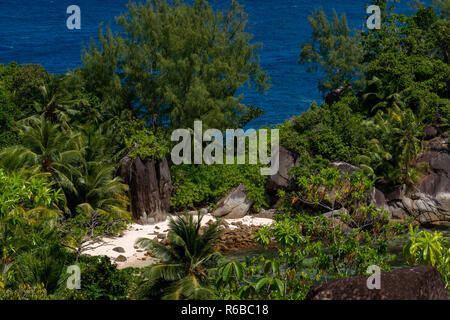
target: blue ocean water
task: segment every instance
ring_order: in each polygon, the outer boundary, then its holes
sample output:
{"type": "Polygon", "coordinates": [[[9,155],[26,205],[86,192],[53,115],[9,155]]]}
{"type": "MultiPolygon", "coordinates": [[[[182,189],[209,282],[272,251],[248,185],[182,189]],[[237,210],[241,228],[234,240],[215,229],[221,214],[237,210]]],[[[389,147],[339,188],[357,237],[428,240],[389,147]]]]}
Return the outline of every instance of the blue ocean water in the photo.
{"type": "MultiPolygon", "coordinates": [[[[370,0],[240,0],[249,16],[248,31],[254,34],[254,42],[263,42],[263,48],[260,53],[262,68],[267,70],[272,80],[272,87],[265,95],[260,96],[251,89],[244,89],[244,104],[260,106],[267,113],[262,117],[253,121],[249,126],[254,128],[281,123],[293,115],[297,115],[307,110],[313,101],[321,102],[323,100],[317,88],[319,75],[307,73],[305,68],[297,63],[302,44],[309,38],[311,30],[307,18],[315,8],[322,6],[330,16],[333,7],[339,14],[346,13],[351,28],[360,29],[364,28],[365,7],[370,0]]],[[[99,23],[104,22],[115,29],[115,17],[126,11],[127,0],[31,0],[11,1],[0,0],[0,64],[15,61],[19,63],[40,63],[51,73],[63,73],[81,64],[81,48],[88,46],[91,38],[97,38],[99,23]],[[69,5],[78,5],[81,9],[81,30],[68,30],[66,26],[67,15],[66,10],[69,5]]],[[[397,12],[408,13],[412,12],[408,0],[402,0],[396,4],[397,12]]],[[[209,0],[215,8],[223,10],[227,8],[231,0],[209,0]]]]}

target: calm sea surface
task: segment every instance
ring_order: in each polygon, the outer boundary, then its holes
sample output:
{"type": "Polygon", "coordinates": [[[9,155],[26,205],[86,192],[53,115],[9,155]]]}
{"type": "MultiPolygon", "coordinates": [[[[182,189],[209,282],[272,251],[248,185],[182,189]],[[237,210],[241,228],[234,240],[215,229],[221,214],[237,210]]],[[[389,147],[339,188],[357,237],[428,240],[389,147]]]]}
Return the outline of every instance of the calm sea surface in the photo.
{"type": "MultiPolygon", "coordinates": [[[[310,28],[307,18],[316,7],[322,6],[329,15],[334,7],[339,14],[345,12],[351,28],[363,29],[366,6],[370,0],[337,0],[333,1],[319,0],[240,0],[249,16],[248,31],[254,34],[254,42],[263,42],[263,48],[260,53],[262,67],[269,72],[272,80],[272,86],[265,96],[258,95],[251,89],[244,89],[246,104],[259,106],[266,111],[266,115],[253,121],[250,126],[256,128],[267,125],[280,123],[292,116],[307,110],[313,101],[321,102],[322,98],[317,88],[319,75],[307,73],[304,67],[297,64],[302,44],[309,38],[310,28]]],[[[30,0],[10,1],[0,0],[0,63],[8,63],[14,61],[21,63],[36,63],[41,64],[52,73],[63,73],[80,65],[81,49],[89,44],[91,38],[97,38],[99,23],[104,22],[115,28],[115,17],[126,11],[127,0],[30,0]],[[82,21],[81,30],[70,31],[66,27],[66,8],[71,5],[78,5],[81,9],[82,21]]],[[[222,10],[228,7],[230,0],[211,0],[210,2],[214,7],[222,10]]],[[[397,3],[397,12],[412,13],[407,0],[397,3]]]]}

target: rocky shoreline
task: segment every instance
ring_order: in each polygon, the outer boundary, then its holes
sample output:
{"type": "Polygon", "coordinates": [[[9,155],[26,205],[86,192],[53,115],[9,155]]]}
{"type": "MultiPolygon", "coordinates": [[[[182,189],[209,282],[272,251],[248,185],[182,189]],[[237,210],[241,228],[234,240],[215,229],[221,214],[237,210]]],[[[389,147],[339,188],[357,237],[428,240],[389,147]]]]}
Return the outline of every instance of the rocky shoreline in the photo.
{"type": "Polygon", "coordinates": [[[223,254],[231,254],[243,249],[249,249],[259,247],[259,244],[255,241],[254,236],[255,232],[259,230],[261,226],[250,225],[246,225],[241,222],[231,222],[231,224],[237,227],[233,229],[225,228],[220,240],[216,247],[217,251],[223,254]]]}
{"type": "MultiPolygon", "coordinates": [[[[373,188],[367,196],[367,200],[378,208],[384,208],[389,214],[389,218],[394,221],[408,220],[411,216],[416,224],[426,227],[450,226],[450,148],[448,143],[450,135],[448,131],[438,135],[436,130],[429,130],[428,140],[423,143],[423,152],[415,164],[424,168],[418,180],[410,189],[403,186],[384,186],[380,184],[373,188]]],[[[267,185],[268,190],[275,191],[280,189],[289,190],[292,186],[293,182],[288,173],[291,168],[299,164],[298,155],[281,146],[280,151],[280,168],[277,174],[269,177],[267,185]]],[[[349,174],[361,169],[351,164],[343,162],[334,162],[329,166],[349,174]]]]}

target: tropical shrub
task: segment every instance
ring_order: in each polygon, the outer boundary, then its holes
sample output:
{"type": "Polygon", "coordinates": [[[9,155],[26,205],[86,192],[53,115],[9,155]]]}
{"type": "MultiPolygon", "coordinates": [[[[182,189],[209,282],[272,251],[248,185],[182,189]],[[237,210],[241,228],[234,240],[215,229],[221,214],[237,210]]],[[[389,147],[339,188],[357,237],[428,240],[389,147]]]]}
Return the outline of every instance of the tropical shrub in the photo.
{"type": "Polygon", "coordinates": [[[16,290],[9,289],[3,290],[2,284],[0,281],[0,300],[48,300],[50,299],[43,285],[38,285],[34,287],[27,285],[22,285],[16,290]]]}
{"type": "Polygon", "coordinates": [[[260,207],[267,206],[265,183],[268,177],[261,175],[260,165],[215,165],[211,166],[205,164],[201,165],[172,165],[171,172],[174,187],[171,197],[171,206],[173,210],[180,211],[191,209],[201,206],[214,206],[217,201],[229,191],[241,183],[248,189],[247,197],[254,202],[254,207],[257,211],[260,207]]]}
{"type": "Polygon", "coordinates": [[[65,281],[66,277],[65,273],[67,266],[73,263],[73,256],[59,243],[59,239],[54,231],[50,231],[47,238],[35,247],[28,250],[20,254],[15,260],[11,271],[14,272],[15,278],[14,286],[18,286],[17,288],[20,292],[20,286],[43,287],[48,295],[52,295],[66,285],[65,281]]]}
{"type": "Polygon", "coordinates": [[[404,231],[404,225],[389,222],[387,212],[366,203],[367,191],[372,188],[374,182],[359,171],[349,175],[332,168],[326,168],[308,175],[298,175],[298,190],[290,192],[279,192],[281,203],[275,222],[271,225],[261,228],[256,234],[256,240],[265,247],[275,244],[278,253],[275,257],[263,256],[240,263],[234,261],[226,262],[220,266],[216,285],[219,297],[227,299],[303,299],[310,288],[315,284],[335,278],[366,274],[368,267],[374,264],[385,270],[389,270],[392,257],[388,251],[388,241],[394,238],[404,231]],[[319,212],[327,212],[326,216],[319,212]]]}
{"type": "Polygon", "coordinates": [[[346,97],[331,106],[324,104],[318,107],[314,102],[308,111],[295,118],[292,123],[285,123],[279,126],[280,132],[280,144],[288,149],[293,151],[302,156],[308,155],[312,158],[319,156],[330,161],[341,161],[352,162],[355,157],[359,154],[368,141],[368,131],[362,124],[364,117],[358,113],[359,108],[359,103],[357,97],[346,97]]]}
{"type": "Polygon", "coordinates": [[[130,290],[132,289],[136,279],[135,271],[131,268],[123,269],[117,269],[117,266],[113,264],[109,258],[105,256],[101,257],[91,257],[81,256],[80,261],[76,264],[80,267],[81,275],[80,283],[82,288],[71,290],[66,288],[57,292],[56,297],[60,299],[75,300],[123,300],[129,298],[130,290]]]}
{"type": "Polygon", "coordinates": [[[289,299],[299,300],[304,299],[308,291],[315,285],[334,278],[346,277],[358,275],[365,275],[369,266],[374,264],[379,266],[384,270],[389,270],[392,257],[388,252],[387,241],[396,235],[402,229],[397,226],[389,225],[386,221],[370,231],[363,228],[353,228],[351,232],[321,215],[314,217],[304,214],[298,214],[293,217],[287,214],[278,217],[277,221],[270,226],[261,228],[256,234],[257,241],[266,248],[270,245],[275,245],[278,253],[274,256],[262,255],[252,259],[246,258],[245,262],[226,261],[219,266],[216,284],[217,296],[222,299],[289,299]]]}
{"type": "Polygon", "coordinates": [[[409,238],[403,249],[404,256],[409,264],[413,265],[417,264],[422,265],[428,265],[436,267],[440,272],[443,278],[447,288],[449,291],[450,269],[450,238],[442,236],[444,235],[436,231],[433,233],[423,230],[418,232],[418,227],[413,228],[411,225],[409,228],[409,238]]]}
{"type": "Polygon", "coordinates": [[[56,190],[51,187],[52,185],[43,177],[32,177],[28,179],[21,174],[15,173],[8,175],[0,168],[0,188],[2,192],[0,196],[0,252],[1,256],[0,265],[2,274],[6,273],[10,268],[15,259],[21,251],[38,246],[48,240],[52,227],[56,225],[61,212],[58,207],[59,203],[63,202],[64,198],[61,190],[56,190]]]}
{"type": "Polygon", "coordinates": [[[344,173],[335,168],[323,168],[315,174],[301,175],[297,177],[297,190],[290,194],[292,204],[299,203],[312,207],[318,212],[323,212],[332,211],[340,209],[346,209],[349,213],[354,214],[364,202],[367,197],[367,193],[373,188],[374,182],[361,171],[356,171],[351,174],[344,173]]]}
{"type": "Polygon", "coordinates": [[[358,158],[361,164],[368,164],[364,167],[370,169],[378,178],[390,183],[412,185],[418,178],[419,168],[413,165],[418,157],[422,149],[420,137],[423,135],[423,125],[410,109],[402,110],[397,107],[389,110],[387,115],[380,111],[373,119],[366,122],[373,132],[374,137],[369,144],[369,148],[365,149],[365,155],[361,154],[358,158]]]}
{"type": "Polygon", "coordinates": [[[57,189],[43,176],[28,176],[18,173],[7,174],[0,168],[0,187],[2,191],[0,195],[0,252],[1,256],[0,265],[0,281],[11,299],[25,299],[40,296],[41,288],[47,293],[51,294],[57,289],[61,273],[66,261],[65,255],[59,243],[59,238],[55,228],[58,223],[62,213],[58,206],[65,201],[62,191],[57,189]]]}
{"type": "Polygon", "coordinates": [[[169,142],[169,137],[165,136],[162,130],[157,131],[156,134],[151,130],[147,129],[143,129],[138,131],[130,137],[125,139],[126,144],[128,149],[131,150],[127,155],[134,159],[138,157],[142,159],[152,159],[157,160],[163,158],[170,152],[168,140],[169,142]]]}
{"type": "Polygon", "coordinates": [[[33,64],[24,65],[20,65],[16,63],[12,63],[8,65],[0,65],[0,83],[2,88],[10,97],[11,106],[12,106],[18,109],[18,113],[14,120],[22,119],[30,116],[34,114],[33,101],[40,95],[40,89],[47,81],[50,75],[42,66],[33,64]]]}
{"type": "Polygon", "coordinates": [[[20,117],[20,111],[18,107],[12,103],[11,95],[1,87],[1,81],[0,84],[0,149],[9,146],[14,145],[17,141],[17,133],[13,131],[14,125],[14,121],[20,117]]]}

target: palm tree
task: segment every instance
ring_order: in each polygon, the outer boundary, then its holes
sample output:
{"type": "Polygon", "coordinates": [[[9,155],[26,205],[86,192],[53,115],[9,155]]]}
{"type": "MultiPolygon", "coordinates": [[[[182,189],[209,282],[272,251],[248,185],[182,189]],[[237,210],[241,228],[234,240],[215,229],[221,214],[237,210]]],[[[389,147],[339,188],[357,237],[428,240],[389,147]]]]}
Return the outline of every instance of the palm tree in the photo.
{"type": "MultiPolygon", "coordinates": [[[[380,110],[386,110],[391,107],[396,108],[402,108],[405,106],[403,100],[405,96],[408,91],[408,89],[403,90],[399,92],[391,85],[390,86],[377,77],[373,77],[372,80],[368,81],[366,92],[362,97],[365,104],[370,106],[371,113],[373,114],[380,110]]],[[[390,84],[391,82],[387,82],[390,84]]]]}
{"type": "Polygon", "coordinates": [[[170,220],[169,226],[170,230],[168,236],[169,243],[167,247],[158,241],[142,238],[137,240],[137,244],[150,250],[155,257],[159,259],[160,263],[151,266],[143,272],[143,282],[138,291],[138,296],[154,296],[166,299],[202,299],[212,297],[213,293],[210,287],[209,274],[217,265],[217,259],[219,254],[214,251],[214,247],[220,236],[220,221],[210,224],[202,233],[201,228],[202,217],[199,213],[196,219],[191,215],[186,214],[170,220]]]}
{"type": "Polygon", "coordinates": [[[89,162],[95,161],[97,162],[110,163],[112,158],[114,159],[116,151],[118,149],[116,140],[114,141],[115,134],[110,121],[109,121],[99,125],[92,123],[87,123],[76,127],[75,130],[80,133],[77,137],[76,141],[77,149],[82,153],[85,160],[89,162]]]}
{"type": "Polygon", "coordinates": [[[66,196],[68,209],[70,209],[71,215],[76,215],[79,205],[83,204],[83,208],[91,213],[100,210],[107,210],[121,216],[125,213],[122,208],[124,200],[123,195],[126,190],[126,186],[122,184],[120,178],[114,178],[115,166],[108,161],[108,155],[106,151],[108,143],[102,136],[102,131],[93,131],[91,126],[86,126],[77,133],[62,129],[61,125],[52,123],[43,116],[39,118],[34,118],[23,121],[22,126],[19,130],[23,145],[11,147],[3,150],[0,154],[0,166],[11,171],[20,171],[26,170],[35,174],[47,174],[64,192],[66,196]]]}
{"type": "Polygon", "coordinates": [[[67,89],[68,84],[64,76],[51,76],[47,82],[38,88],[40,94],[37,100],[33,101],[33,105],[39,116],[44,116],[52,122],[61,124],[65,128],[69,128],[70,119],[80,111],[74,107],[76,107],[82,104],[88,104],[85,100],[74,97],[72,95],[67,89]]]}
{"type": "Polygon", "coordinates": [[[51,175],[52,179],[60,185],[69,186],[71,185],[69,177],[63,172],[80,157],[78,151],[74,149],[74,139],[76,135],[71,132],[66,132],[61,129],[60,125],[52,123],[42,116],[39,118],[35,118],[24,121],[19,129],[19,135],[23,144],[4,149],[0,154],[0,166],[10,171],[17,171],[38,172],[51,175]]]}
{"type": "Polygon", "coordinates": [[[42,284],[48,293],[53,293],[58,289],[62,289],[65,284],[63,280],[65,279],[65,268],[69,260],[67,255],[64,251],[62,246],[53,239],[53,242],[48,242],[24,252],[18,256],[14,264],[13,269],[16,273],[16,277],[19,283],[29,285],[32,287],[42,284]]]}
{"type": "Polygon", "coordinates": [[[76,134],[62,130],[60,124],[54,124],[49,121],[43,116],[36,118],[31,118],[24,121],[19,129],[19,135],[23,145],[14,146],[4,149],[0,154],[0,166],[10,171],[18,171],[39,172],[51,175],[53,181],[66,188],[74,188],[66,172],[70,171],[69,168],[79,159],[80,155],[78,151],[74,149],[74,141],[76,134]]]}
{"type": "Polygon", "coordinates": [[[110,164],[95,162],[88,162],[82,161],[80,167],[71,171],[73,188],[65,190],[68,206],[74,214],[80,207],[85,213],[94,214],[116,214],[119,216],[123,216],[129,213],[124,208],[125,198],[123,196],[127,190],[127,186],[123,184],[120,177],[114,177],[115,167],[110,164]]]}
{"type": "Polygon", "coordinates": [[[0,282],[6,275],[10,269],[17,270],[18,266],[16,259],[22,254],[38,248],[44,244],[53,241],[54,231],[53,227],[59,217],[60,212],[52,209],[41,207],[34,208],[29,210],[20,207],[6,213],[4,212],[0,213],[0,282]]]}
{"type": "Polygon", "coordinates": [[[109,161],[110,152],[109,148],[110,144],[105,136],[102,128],[95,128],[91,125],[86,125],[77,129],[81,132],[76,136],[75,143],[79,157],[75,165],[69,166],[62,171],[68,177],[71,183],[61,187],[65,194],[68,211],[70,215],[69,220],[65,222],[62,232],[63,236],[72,240],[65,245],[76,251],[77,257],[84,250],[85,246],[97,237],[100,230],[103,234],[113,233],[116,226],[129,219],[131,214],[127,211],[128,201],[126,194],[128,186],[122,183],[121,177],[115,177],[116,166],[109,161]]]}
{"type": "Polygon", "coordinates": [[[378,112],[374,119],[366,122],[366,125],[373,128],[377,137],[371,140],[367,156],[359,156],[360,163],[366,164],[365,168],[371,170],[370,165],[376,171],[380,178],[386,178],[394,182],[400,182],[409,185],[413,183],[413,176],[416,171],[411,168],[421,149],[421,142],[420,137],[423,132],[423,126],[420,120],[414,114],[411,109],[401,110],[398,106],[388,110],[388,113],[378,112]]]}
{"type": "Polygon", "coordinates": [[[399,152],[399,159],[405,171],[405,176],[404,181],[406,185],[410,185],[413,181],[411,173],[411,166],[416,159],[421,149],[421,141],[419,138],[423,133],[423,126],[413,113],[411,109],[408,109],[402,112],[398,107],[390,111],[391,120],[392,119],[397,122],[397,127],[393,129],[394,135],[398,138],[399,152]]]}
{"type": "Polygon", "coordinates": [[[121,178],[114,176],[116,169],[115,165],[110,160],[112,155],[111,144],[108,140],[108,134],[104,134],[105,130],[102,126],[96,127],[90,124],[86,124],[77,128],[79,133],[74,137],[76,153],[78,154],[76,165],[68,166],[63,170],[71,180],[71,186],[66,188],[62,186],[66,194],[68,205],[74,213],[80,206],[83,211],[92,214],[93,212],[106,211],[114,213],[121,217],[125,212],[123,209],[124,195],[127,190],[127,186],[121,182],[121,178]]]}

